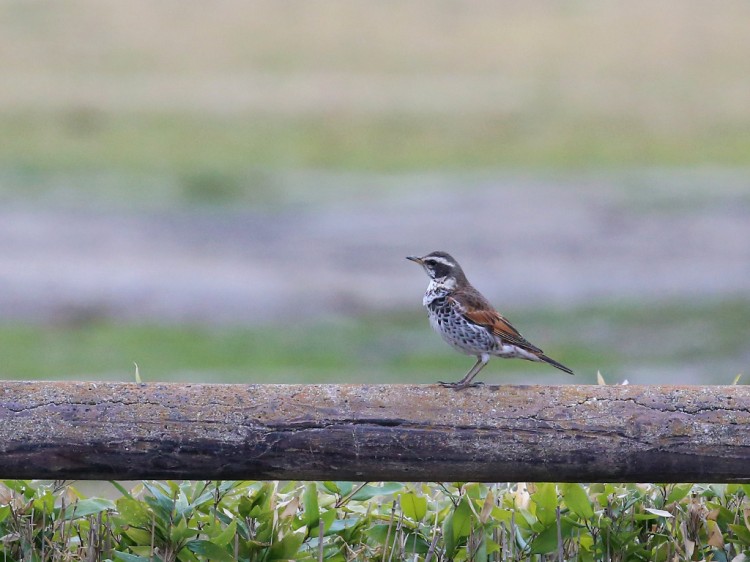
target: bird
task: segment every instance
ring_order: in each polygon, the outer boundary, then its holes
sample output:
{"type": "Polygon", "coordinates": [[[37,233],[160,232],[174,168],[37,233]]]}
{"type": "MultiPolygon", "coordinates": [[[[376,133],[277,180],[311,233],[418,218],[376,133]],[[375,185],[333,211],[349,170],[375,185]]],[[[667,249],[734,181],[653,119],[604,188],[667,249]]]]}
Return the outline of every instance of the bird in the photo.
{"type": "Polygon", "coordinates": [[[569,374],[574,374],[571,369],[549,357],[538,347],[529,342],[504,316],[500,314],[478,290],[471,285],[458,262],[448,252],[436,251],[420,257],[411,255],[405,258],[422,266],[430,279],[422,304],[427,308],[430,325],[447,343],[460,352],[477,357],[476,362],[460,381],[449,383],[439,381],[439,385],[459,390],[482,383],[471,383],[474,378],[487,364],[492,356],[504,358],[515,358],[546,363],[569,374]]]}

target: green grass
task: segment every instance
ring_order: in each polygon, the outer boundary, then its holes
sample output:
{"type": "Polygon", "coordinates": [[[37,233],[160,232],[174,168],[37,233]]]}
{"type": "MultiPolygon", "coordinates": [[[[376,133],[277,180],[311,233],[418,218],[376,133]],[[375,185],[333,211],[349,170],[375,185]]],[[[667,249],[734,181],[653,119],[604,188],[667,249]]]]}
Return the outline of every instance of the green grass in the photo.
{"type": "Polygon", "coordinates": [[[543,123],[489,115],[391,115],[271,116],[259,114],[235,115],[230,118],[158,113],[113,114],[77,111],[9,114],[0,112],[0,127],[4,132],[4,142],[0,144],[0,169],[59,174],[87,171],[105,171],[110,174],[169,174],[176,177],[179,189],[199,197],[204,187],[215,188],[229,197],[242,190],[243,179],[255,169],[332,169],[377,172],[514,168],[519,169],[567,169],[713,165],[722,166],[750,166],[750,139],[743,124],[687,125],[688,131],[678,136],[668,131],[652,132],[646,123],[603,119],[594,121],[583,116],[554,115],[543,123]]]}
{"type": "MultiPolygon", "coordinates": [[[[730,2],[718,10],[708,5],[671,0],[657,8],[628,3],[586,4],[553,3],[542,10],[532,4],[483,3],[458,5],[437,3],[394,5],[359,1],[324,10],[273,1],[185,7],[177,19],[170,4],[145,3],[127,8],[93,2],[36,4],[16,1],[7,2],[0,23],[0,74],[7,79],[0,96],[0,174],[28,173],[75,189],[69,175],[101,173],[145,198],[155,182],[189,200],[252,199],[273,190],[256,171],[306,169],[347,170],[370,172],[523,169],[603,169],[652,166],[750,166],[749,108],[745,100],[750,39],[743,24],[749,14],[746,2],[730,2]]],[[[40,182],[33,180],[14,189],[20,195],[40,182]]]]}
{"type": "MultiPolygon", "coordinates": [[[[401,315],[383,314],[281,326],[235,327],[124,325],[96,322],[77,325],[0,325],[3,356],[0,377],[8,379],[80,379],[133,380],[136,361],[144,381],[257,382],[402,382],[427,383],[460,378],[473,361],[452,351],[430,330],[422,314],[401,315]]],[[[728,300],[702,303],[678,302],[656,305],[627,303],[566,309],[508,311],[508,315],[530,340],[541,345],[548,354],[577,371],[576,379],[543,365],[519,361],[492,361],[479,378],[487,382],[594,383],[599,369],[611,384],[627,378],[633,383],[728,383],[749,364],[746,341],[750,340],[750,301],[728,300]]]]}
{"type": "MultiPolygon", "coordinates": [[[[675,178],[646,182],[632,170],[668,168],[678,176],[681,168],[694,172],[704,166],[740,170],[750,167],[750,139],[742,124],[706,128],[700,125],[683,135],[649,131],[643,123],[579,120],[559,114],[544,124],[483,115],[373,115],[287,116],[251,114],[228,117],[188,114],[137,113],[131,115],[75,110],[12,114],[0,112],[0,129],[5,132],[0,148],[0,198],[132,205],[136,207],[215,204],[261,205],[336,200],[357,190],[405,189],[412,185],[425,186],[425,181],[409,181],[410,174],[469,177],[503,173],[548,177],[550,182],[603,173],[630,193],[649,192],[648,205],[653,204],[655,186],[674,183],[675,178]],[[636,185],[627,185],[627,174],[633,174],[636,185]],[[329,176],[317,178],[316,170],[329,176]]],[[[711,192],[704,185],[725,179],[717,173],[709,179],[699,173],[701,194],[711,192]]],[[[680,193],[695,179],[680,177],[680,193]]]]}

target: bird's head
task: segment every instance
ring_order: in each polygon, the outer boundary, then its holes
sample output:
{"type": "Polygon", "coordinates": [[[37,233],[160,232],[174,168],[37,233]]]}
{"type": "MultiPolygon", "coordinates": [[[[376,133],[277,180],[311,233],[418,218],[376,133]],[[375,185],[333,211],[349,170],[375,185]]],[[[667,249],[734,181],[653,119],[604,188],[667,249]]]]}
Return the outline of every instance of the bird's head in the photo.
{"type": "Polygon", "coordinates": [[[454,258],[445,252],[439,251],[435,251],[422,257],[412,256],[407,256],[407,259],[415,262],[421,265],[430,278],[444,284],[454,285],[460,283],[465,283],[466,279],[464,274],[460,266],[454,258]]]}

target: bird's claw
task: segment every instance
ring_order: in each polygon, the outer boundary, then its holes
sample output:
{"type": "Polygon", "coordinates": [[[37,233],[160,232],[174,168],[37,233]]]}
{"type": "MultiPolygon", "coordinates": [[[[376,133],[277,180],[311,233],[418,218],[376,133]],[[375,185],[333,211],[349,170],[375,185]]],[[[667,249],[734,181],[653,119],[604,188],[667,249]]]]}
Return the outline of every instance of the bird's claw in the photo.
{"type": "Polygon", "coordinates": [[[451,388],[457,391],[462,390],[466,388],[474,388],[486,385],[482,381],[467,384],[463,384],[459,382],[450,382],[438,381],[439,385],[445,388],[451,388]]]}

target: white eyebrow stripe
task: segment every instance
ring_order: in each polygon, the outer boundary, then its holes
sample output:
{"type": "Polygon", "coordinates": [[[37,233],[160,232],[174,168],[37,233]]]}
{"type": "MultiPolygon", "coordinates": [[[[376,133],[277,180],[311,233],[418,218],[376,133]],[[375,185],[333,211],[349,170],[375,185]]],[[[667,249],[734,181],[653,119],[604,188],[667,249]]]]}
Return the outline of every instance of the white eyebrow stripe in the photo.
{"type": "Polygon", "coordinates": [[[433,260],[447,266],[451,267],[455,267],[456,264],[442,257],[438,256],[427,256],[423,259],[427,260],[428,259],[433,260]]]}

